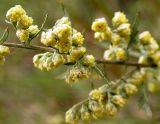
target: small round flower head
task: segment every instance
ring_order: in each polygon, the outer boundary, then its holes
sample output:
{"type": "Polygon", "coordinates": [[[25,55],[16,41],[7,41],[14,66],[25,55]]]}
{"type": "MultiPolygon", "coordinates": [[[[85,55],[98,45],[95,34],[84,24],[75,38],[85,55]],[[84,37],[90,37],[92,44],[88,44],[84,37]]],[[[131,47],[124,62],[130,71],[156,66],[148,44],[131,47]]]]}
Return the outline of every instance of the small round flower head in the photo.
{"type": "Polygon", "coordinates": [[[106,50],[104,53],[104,57],[103,55],[104,60],[114,60],[116,56],[115,57],[115,52],[111,49],[106,50]]]}
{"type": "Polygon", "coordinates": [[[39,31],[39,29],[37,25],[32,25],[30,26],[29,26],[28,30],[30,35],[32,36],[38,33],[39,31]]]}
{"type": "Polygon", "coordinates": [[[86,52],[86,48],[84,47],[72,47],[70,51],[70,55],[67,56],[68,61],[70,62],[74,62],[83,57],[83,56],[86,52]]]}
{"type": "Polygon", "coordinates": [[[46,46],[52,46],[53,47],[56,43],[57,42],[56,37],[53,31],[51,30],[53,29],[50,29],[46,32],[42,32],[41,37],[41,43],[45,45],[46,46]]]}
{"type": "Polygon", "coordinates": [[[112,36],[111,41],[113,46],[116,46],[120,44],[121,40],[121,38],[118,34],[114,33],[112,36]]]}
{"type": "Polygon", "coordinates": [[[127,95],[131,95],[135,94],[138,90],[136,86],[130,83],[126,83],[128,84],[125,84],[124,89],[127,95]]]}
{"type": "Polygon", "coordinates": [[[108,27],[105,32],[102,32],[101,35],[102,39],[106,41],[111,39],[112,33],[110,28],[108,27]]]}
{"type": "Polygon", "coordinates": [[[100,19],[95,19],[95,20],[92,24],[91,29],[96,32],[102,32],[106,31],[106,30],[108,26],[107,22],[105,18],[98,18],[100,19]]]}
{"type": "Polygon", "coordinates": [[[87,70],[89,69],[76,67],[72,69],[67,72],[65,76],[65,80],[68,84],[72,84],[79,81],[79,80],[83,80],[88,78],[89,76],[89,71],[87,70]]]}
{"type": "Polygon", "coordinates": [[[52,68],[56,68],[63,64],[64,64],[65,60],[63,56],[59,54],[54,54],[52,58],[52,62],[51,66],[52,68]]]}
{"type": "Polygon", "coordinates": [[[85,55],[83,59],[83,65],[90,67],[96,66],[95,65],[95,59],[93,55],[85,55]]]}
{"type": "Polygon", "coordinates": [[[146,79],[146,71],[140,70],[142,71],[138,71],[133,74],[131,79],[128,79],[128,82],[132,83],[136,85],[139,85],[143,83],[146,79]]]}
{"type": "Polygon", "coordinates": [[[18,20],[17,27],[18,28],[26,29],[30,27],[28,26],[31,26],[33,23],[33,18],[31,17],[26,16],[28,15],[22,15],[21,19],[20,20],[19,22],[18,20]]]}
{"type": "Polygon", "coordinates": [[[122,107],[126,104],[126,99],[125,99],[120,95],[114,95],[112,98],[112,102],[117,105],[117,106],[122,107]]]}
{"type": "Polygon", "coordinates": [[[118,48],[116,51],[116,59],[119,61],[125,61],[127,59],[127,55],[126,51],[122,48],[118,48]]]}
{"type": "Polygon", "coordinates": [[[118,110],[115,105],[111,103],[107,103],[105,107],[106,111],[105,109],[107,115],[111,116],[115,116],[117,114],[118,110]]]}
{"type": "Polygon", "coordinates": [[[18,31],[17,29],[16,36],[18,37],[21,42],[27,42],[29,38],[29,31],[27,30],[19,29],[18,31]]]}
{"type": "Polygon", "coordinates": [[[131,35],[131,31],[130,24],[128,23],[123,23],[125,24],[121,24],[117,29],[118,34],[121,36],[126,37],[131,35]]]}
{"type": "Polygon", "coordinates": [[[63,64],[64,64],[65,60],[64,60],[63,56],[56,53],[52,53],[46,52],[47,53],[35,55],[33,58],[33,62],[35,66],[36,67],[42,70],[46,70],[48,71],[52,69],[56,68],[63,64]]]}
{"type": "Polygon", "coordinates": [[[94,34],[94,38],[98,41],[100,42],[104,40],[102,37],[102,33],[100,32],[95,32],[94,34]]]}
{"type": "Polygon", "coordinates": [[[84,105],[83,104],[80,110],[81,120],[83,121],[87,121],[88,123],[91,119],[91,113],[89,111],[88,107],[84,105]]]}
{"type": "Polygon", "coordinates": [[[84,42],[84,38],[82,34],[79,32],[75,33],[74,33],[72,37],[72,41],[73,45],[78,46],[82,46],[84,42]]]}
{"type": "Polygon", "coordinates": [[[44,55],[42,54],[36,54],[38,55],[34,55],[33,60],[34,65],[37,66],[39,63],[40,58],[44,55]]]}
{"type": "Polygon", "coordinates": [[[89,94],[89,98],[93,100],[99,101],[101,103],[104,99],[105,97],[99,89],[96,89],[92,90],[89,94]]]}
{"type": "Polygon", "coordinates": [[[6,16],[7,19],[12,22],[17,22],[21,20],[22,16],[26,14],[25,10],[21,7],[23,6],[17,5],[13,7],[8,10],[6,16]]]}
{"type": "Polygon", "coordinates": [[[151,55],[155,54],[155,52],[159,49],[159,45],[155,39],[153,38],[152,38],[149,45],[147,47],[147,52],[149,56],[153,56],[151,55]]]}
{"type": "Polygon", "coordinates": [[[89,100],[89,109],[91,110],[93,118],[97,119],[97,117],[101,117],[104,111],[104,109],[98,102],[93,100],[89,100]]]}
{"type": "Polygon", "coordinates": [[[127,19],[125,14],[121,12],[115,12],[114,17],[112,19],[112,24],[116,26],[120,25],[124,23],[127,23],[128,21],[128,19],[127,19]]]}
{"type": "Polygon", "coordinates": [[[156,63],[159,67],[160,65],[160,51],[158,51],[153,55],[152,59],[153,58],[155,65],[156,63]]]}
{"type": "Polygon", "coordinates": [[[140,35],[139,33],[139,37],[138,37],[141,43],[144,44],[149,44],[152,38],[152,37],[149,31],[146,31],[142,32],[140,35]]]}
{"type": "Polygon", "coordinates": [[[71,109],[67,111],[65,115],[65,119],[66,123],[73,124],[77,124],[79,119],[78,114],[74,108],[71,108],[71,109]]]}
{"type": "Polygon", "coordinates": [[[71,25],[71,22],[68,17],[62,17],[62,18],[57,20],[55,24],[55,25],[59,25],[64,24],[71,25]]]}
{"type": "Polygon", "coordinates": [[[54,34],[57,34],[55,35],[59,38],[57,39],[64,41],[62,40],[66,40],[71,39],[72,29],[71,31],[71,26],[70,26],[66,24],[60,24],[62,25],[58,25],[55,27],[53,29],[54,34]]]}
{"type": "Polygon", "coordinates": [[[159,91],[160,91],[160,83],[158,82],[149,82],[147,86],[149,91],[152,93],[159,91]]]}
{"type": "Polygon", "coordinates": [[[1,45],[0,46],[0,56],[5,56],[10,54],[10,49],[8,47],[1,45]]]}
{"type": "Polygon", "coordinates": [[[64,40],[58,40],[56,44],[56,48],[58,49],[60,53],[68,53],[72,46],[72,40],[68,39],[64,40]]]}
{"type": "Polygon", "coordinates": [[[5,60],[5,57],[0,55],[0,64],[4,64],[5,60]]]}

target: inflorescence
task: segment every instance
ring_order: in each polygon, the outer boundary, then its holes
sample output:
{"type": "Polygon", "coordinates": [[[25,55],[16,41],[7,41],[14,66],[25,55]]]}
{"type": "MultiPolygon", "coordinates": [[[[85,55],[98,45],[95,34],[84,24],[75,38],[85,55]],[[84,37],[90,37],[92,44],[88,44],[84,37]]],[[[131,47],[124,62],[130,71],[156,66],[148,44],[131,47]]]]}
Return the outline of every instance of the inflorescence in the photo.
{"type": "MultiPolygon", "coordinates": [[[[7,22],[13,25],[16,30],[16,35],[20,41],[24,48],[32,49],[31,41],[41,33],[41,37],[40,42],[44,45],[43,50],[47,51],[45,52],[34,55],[33,60],[34,66],[39,69],[48,71],[59,67],[63,65],[69,66],[69,68],[66,72],[64,77],[66,82],[71,85],[78,81],[83,80],[89,78],[92,74],[92,69],[95,69],[98,73],[107,83],[98,88],[93,88],[89,95],[87,99],[75,105],[70,109],[66,113],[66,122],[70,124],[76,124],[80,121],[85,121],[89,122],[93,119],[95,119],[106,116],[112,116],[116,115],[121,108],[125,106],[129,98],[133,95],[138,92],[138,88],[144,84],[148,87],[148,90],[152,92],[160,90],[159,78],[158,77],[160,73],[158,69],[153,68],[150,65],[160,66],[160,52],[159,45],[155,39],[149,31],[145,31],[136,36],[137,34],[133,37],[137,37],[135,42],[131,47],[130,44],[132,40],[134,29],[133,25],[129,23],[129,21],[124,13],[120,12],[116,12],[112,20],[112,26],[110,27],[106,19],[102,18],[95,19],[92,24],[91,28],[94,32],[94,37],[98,42],[102,42],[102,41],[106,43],[106,49],[103,57],[104,62],[107,61],[111,61],[115,63],[120,63],[122,64],[131,58],[129,51],[138,53],[137,63],[135,66],[139,67],[136,71],[132,72],[132,75],[126,78],[122,77],[122,78],[116,81],[110,81],[97,66],[97,62],[94,56],[87,54],[87,50],[84,46],[85,39],[82,33],[76,29],[72,27],[71,20],[67,17],[63,17],[59,19],[55,22],[54,26],[49,29],[45,29],[43,28],[45,21],[39,29],[38,25],[33,25],[33,18],[28,16],[25,10],[19,4],[9,9],[6,15],[7,22]],[[142,68],[140,64],[148,65],[147,68],[142,68]]],[[[3,35],[0,41],[0,64],[3,64],[5,61],[5,56],[10,54],[10,50],[5,43],[4,37],[3,35]]],[[[11,45],[16,47],[19,45],[13,44],[11,45]]],[[[38,45],[36,48],[37,49],[41,48],[38,45]]]]}

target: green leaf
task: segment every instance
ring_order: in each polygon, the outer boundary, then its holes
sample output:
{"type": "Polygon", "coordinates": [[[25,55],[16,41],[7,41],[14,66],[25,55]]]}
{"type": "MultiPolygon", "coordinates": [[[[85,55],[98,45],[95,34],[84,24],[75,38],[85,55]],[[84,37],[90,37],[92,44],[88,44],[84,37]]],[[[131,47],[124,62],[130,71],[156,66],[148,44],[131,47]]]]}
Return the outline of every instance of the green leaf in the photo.
{"type": "Polygon", "coordinates": [[[28,44],[30,44],[30,42],[42,32],[44,28],[44,26],[48,17],[48,14],[46,14],[43,22],[39,31],[40,32],[38,32],[28,40],[28,44]]]}
{"type": "Polygon", "coordinates": [[[151,109],[149,105],[148,99],[148,95],[145,87],[143,83],[141,89],[140,87],[141,91],[140,90],[141,94],[141,95],[139,99],[139,108],[144,110],[146,113],[148,117],[152,117],[152,113],[151,109]]]}
{"type": "Polygon", "coordinates": [[[0,44],[3,44],[7,39],[9,34],[9,30],[8,27],[7,27],[4,32],[1,38],[0,39],[0,44]]]}
{"type": "Polygon", "coordinates": [[[132,31],[130,42],[128,45],[127,49],[131,47],[137,40],[138,33],[139,31],[138,32],[139,20],[139,13],[137,13],[131,27],[132,31]]]}

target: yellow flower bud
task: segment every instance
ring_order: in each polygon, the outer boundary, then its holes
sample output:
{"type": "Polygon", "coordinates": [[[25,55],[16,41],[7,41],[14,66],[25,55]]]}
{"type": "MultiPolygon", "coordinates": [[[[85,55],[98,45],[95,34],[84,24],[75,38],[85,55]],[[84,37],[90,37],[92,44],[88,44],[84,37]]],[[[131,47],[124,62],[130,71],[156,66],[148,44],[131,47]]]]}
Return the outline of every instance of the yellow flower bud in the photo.
{"type": "Polygon", "coordinates": [[[145,31],[140,34],[139,35],[139,39],[142,44],[149,44],[151,41],[152,37],[149,31],[145,31]]]}
{"type": "Polygon", "coordinates": [[[0,56],[5,56],[9,54],[10,54],[10,49],[8,47],[1,45],[0,46],[0,56]]]}
{"type": "Polygon", "coordinates": [[[98,41],[100,42],[103,41],[102,34],[101,32],[95,32],[94,34],[94,38],[98,41]]]}
{"type": "Polygon", "coordinates": [[[23,9],[21,5],[17,5],[13,7],[8,10],[6,16],[7,19],[12,22],[17,22],[21,20],[22,16],[26,14],[25,10],[23,9]]]}
{"type": "Polygon", "coordinates": [[[154,61],[154,63],[158,65],[159,67],[160,65],[160,51],[157,51],[152,57],[154,61]]]}
{"type": "Polygon", "coordinates": [[[83,65],[87,66],[92,67],[95,65],[95,59],[93,55],[85,55],[83,59],[83,65]]]}
{"type": "Polygon", "coordinates": [[[138,71],[133,74],[131,79],[128,79],[128,82],[132,83],[136,85],[139,85],[143,83],[146,79],[146,71],[140,70],[142,71],[138,71]]]}
{"type": "Polygon", "coordinates": [[[83,121],[87,121],[87,122],[91,120],[91,113],[90,113],[88,108],[86,107],[88,106],[82,105],[81,110],[80,108],[81,120],[83,121]]]}
{"type": "Polygon", "coordinates": [[[130,83],[126,83],[128,84],[125,84],[124,88],[127,95],[131,95],[135,94],[138,90],[136,86],[130,83]]]}
{"type": "Polygon", "coordinates": [[[127,102],[126,99],[125,99],[120,95],[114,95],[112,98],[112,102],[120,107],[123,107],[126,103],[127,102]]]}
{"type": "Polygon", "coordinates": [[[71,108],[73,109],[68,110],[65,115],[65,119],[66,123],[73,124],[78,124],[78,122],[79,118],[77,113],[75,109],[71,108]]]}
{"type": "Polygon", "coordinates": [[[105,97],[100,90],[96,89],[92,90],[89,94],[89,98],[93,100],[99,101],[100,104],[104,99],[105,97]]]}
{"type": "Polygon", "coordinates": [[[70,51],[70,55],[67,56],[68,62],[74,62],[83,57],[83,56],[86,52],[86,48],[84,47],[72,47],[72,49],[70,51]]]}
{"type": "Polygon", "coordinates": [[[106,111],[106,114],[110,116],[115,116],[117,114],[118,110],[115,105],[111,103],[107,103],[105,107],[106,111]]]}
{"type": "Polygon", "coordinates": [[[89,77],[89,73],[88,69],[84,68],[80,68],[76,67],[68,71],[65,75],[65,80],[68,84],[72,84],[79,81],[79,80],[83,80],[88,78],[89,77]]]}
{"type": "Polygon", "coordinates": [[[106,30],[108,26],[107,22],[105,18],[98,18],[100,19],[95,19],[95,20],[92,24],[91,29],[96,32],[102,32],[106,31],[106,30]]]}
{"type": "Polygon", "coordinates": [[[128,23],[123,23],[125,24],[121,24],[117,29],[117,33],[118,32],[120,36],[127,37],[131,35],[131,31],[130,24],[128,23]]]}
{"type": "Polygon", "coordinates": [[[28,15],[22,15],[21,20],[20,18],[20,22],[19,20],[17,24],[18,27],[17,28],[25,29],[29,28],[29,25],[30,27],[33,23],[33,18],[31,17],[26,16],[28,15]]]}
{"type": "Polygon", "coordinates": [[[29,31],[27,30],[20,29],[18,30],[17,30],[16,34],[20,41],[23,42],[27,42],[29,38],[29,31]]]}
{"type": "Polygon", "coordinates": [[[120,25],[124,23],[127,23],[128,21],[128,19],[127,19],[125,14],[121,12],[115,12],[114,17],[112,19],[112,24],[116,26],[120,25]]]}
{"type": "Polygon", "coordinates": [[[50,46],[54,47],[55,43],[56,45],[57,40],[55,35],[53,31],[51,30],[53,29],[50,29],[46,32],[42,32],[41,37],[41,43],[45,45],[46,46],[50,46]]]}
{"type": "Polygon", "coordinates": [[[72,40],[70,39],[67,39],[63,40],[58,40],[56,44],[56,48],[58,49],[60,53],[68,53],[72,46],[72,40]]]}
{"type": "Polygon", "coordinates": [[[62,17],[62,18],[57,20],[55,24],[56,25],[66,24],[71,26],[71,22],[68,17],[62,17]]]}
{"type": "Polygon", "coordinates": [[[159,91],[160,91],[160,83],[158,82],[149,82],[147,86],[149,91],[153,93],[159,91]]]}
{"type": "Polygon", "coordinates": [[[66,40],[71,39],[72,29],[71,31],[71,26],[70,26],[66,24],[60,24],[62,25],[58,25],[53,28],[53,29],[54,34],[59,38],[57,39],[64,41],[62,40],[66,40]]]}
{"type": "Polygon", "coordinates": [[[114,60],[116,56],[115,57],[115,53],[112,49],[112,48],[108,50],[107,49],[104,53],[104,57],[103,55],[104,60],[114,60]]]}
{"type": "Polygon", "coordinates": [[[72,41],[73,45],[80,46],[82,46],[84,42],[84,38],[82,34],[79,32],[75,33],[74,33],[72,37],[72,41]]]}
{"type": "Polygon", "coordinates": [[[125,50],[121,48],[118,48],[116,51],[116,59],[119,61],[125,61],[127,58],[127,54],[125,50]]]}
{"type": "Polygon", "coordinates": [[[121,37],[117,34],[114,33],[112,36],[111,41],[113,46],[115,46],[119,45],[121,41],[121,37]]]}
{"type": "Polygon", "coordinates": [[[106,41],[111,39],[112,33],[110,28],[108,27],[105,32],[102,32],[101,35],[103,41],[106,41]]]}
{"type": "Polygon", "coordinates": [[[30,35],[32,36],[38,33],[39,31],[39,29],[37,25],[32,25],[30,26],[29,26],[28,30],[30,35]]]}
{"type": "Polygon", "coordinates": [[[104,111],[103,105],[102,107],[97,101],[91,100],[89,102],[89,109],[91,110],[93,118],[97,119],[97,117],[101,117],[104,111]]]}

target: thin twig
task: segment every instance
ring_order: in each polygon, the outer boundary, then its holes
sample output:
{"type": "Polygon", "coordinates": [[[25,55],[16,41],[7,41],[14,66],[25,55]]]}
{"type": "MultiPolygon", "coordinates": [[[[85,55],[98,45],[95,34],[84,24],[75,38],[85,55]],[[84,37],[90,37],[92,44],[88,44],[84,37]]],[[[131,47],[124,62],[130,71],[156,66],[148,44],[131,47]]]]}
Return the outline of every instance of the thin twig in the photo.
{"type": "MultiPolygon", "coordinates": [[[[65,53],[61,53],[57,51],[59,50],[55,48],[45,47],[34,45],[26,45],[14,43],[3,43],[4,46],[12,47],[17,48],[29,49],[38,51],[43,52],[52,52],[54,53],[55,51],[60,54],[67,54],[65,53]]],[[[116,61],[112,61],[97,59],[96,62],[98,64],[109,64],[120,65],[124,66],[123,65],[131,66],[142,67],[150,67],[154,68],[158,66],[155,64],[140,64],[134,61],[126,61],[122,62],[116,61]]]]}
{"type": "Polygon", "coordinates": [[[155,64],[140,64],[136,62],[132,61],[125,61],[123,62],[115,61],[101,60],[97,59],[99,60],[96,60],[97,64],[110,64],[123,65],[133,66],[140,67],[157,67],[157,65],[155,64]]]}

